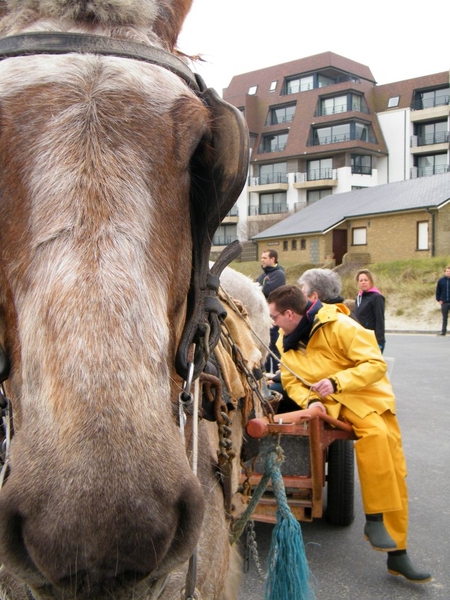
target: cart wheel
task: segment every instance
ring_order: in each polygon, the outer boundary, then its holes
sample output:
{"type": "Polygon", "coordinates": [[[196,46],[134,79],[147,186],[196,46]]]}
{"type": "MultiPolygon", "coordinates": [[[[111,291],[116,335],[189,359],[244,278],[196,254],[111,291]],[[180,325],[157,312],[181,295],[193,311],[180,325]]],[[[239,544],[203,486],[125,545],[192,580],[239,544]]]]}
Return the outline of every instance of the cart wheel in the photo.
{"type": "Polygon", "coordinates": [[[354,521],[354,449],[352,440],[336,440],[328,448],[327,498],[327,504],[326,517],[329,523],[340,526],[348,526],[354,521]]]}

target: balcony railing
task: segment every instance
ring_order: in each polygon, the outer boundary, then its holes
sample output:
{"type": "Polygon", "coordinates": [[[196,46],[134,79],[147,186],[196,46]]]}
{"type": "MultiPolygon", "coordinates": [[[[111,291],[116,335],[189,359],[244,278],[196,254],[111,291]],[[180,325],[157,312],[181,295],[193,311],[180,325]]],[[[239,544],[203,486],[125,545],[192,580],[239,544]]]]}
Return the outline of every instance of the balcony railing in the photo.
{"type": "Polygon", "coordinates": [[[424,98],[426,99],[419,98],[415,99],[411,105],[411,110],[422,110],[427,108],[431,108],[439,106],[444,106],[450,104],[450,94],[445,94],[430,98],[424,98]]]}
{"type": "Polygon", "coordinates": [[[442,143],[447,143],[449,140],[449,131],[444,131],[442,132],[438,132],[426,134],[423,136],[419,135],[415,135],[411,136],[411,147],[423,146],[442,143]]]}
{"type": "Polygon", "coordinates": [[[449,167],[448,163],[443,165],[433,165],[425,167],[413,167],[410,173],[411,179],[445,173],[449,172],[449,167]]]}
{"type": "Polygon", "coordinates": [[[232,236],[230,235],[226,235],[228,236],[214,236],[213,238],[212,245],[217,246],[222,246],[227,245],[238,239],[236,235],[232,236]]]}
{"type": "Polygon", "coordinates": [[[337,143],[341,143],[354,140],[363,141],[371,143],[377,143],[377,140],[373,133],[366,131],[362,133],[349,133],[333,135],[323,136],[320,137],[316,135],[310,136],[307,146],[325,145],[337,143]]]}
{"type": "Polygon", "coordinates": [[[294,203],[294,212],[297,212],[303,209],[307,206],[307,203],[305,202],[298,202],[294,203]]]}
{"type": "Polygon", "coordinates": [[[248,177],[248,183],[250,186],[254,186],[270,184],[279,183],[288,183],[288,174],[281,172],[275,172],[277,173],[272,173],[261,175],[258,177],[248,177]]]}
{"type": "Polygon", "coordinates": [[[318,83],[312,82],[301,82],[301,80],[293,79],[289,81],[285,81],[283,88],[282,95],[288,95],[306,91],[317,88],[322,88],[326,87],[340,83],[349,81],[357,83],[360,83],[360,79],[354,76],[348,75],[341,75],[329,80],[326,84],[322,80],[318,83]]]}
{"type": "Polygon", "coordinates": [[[290,114],[283,116],[276,116],[275,114],[271,114],[267,119],[265,125],[267,125],[265,126],[282,124],[292,122],[294,118],[294,114],[290,114]]]}
{"type": "Polygon", "coordinates": [[[336,105],[332,107],[328,107],[322,106],[321,110],[317,111],[315,116],[326,116],[348,112],[353,111],[368,114],[370,114],[368,109],[366,106],[360,105],[354,103],[350,109],[347,107],[347,103],[336,105]]]}
{"type": "Polygon", "coordinates": [[[356,174],[371,175],[372,173],[372,168],[371,166],[353,165],[351,169],[352,174],[356,174]]]}
{"type": "Polygon", "coordinates": [[[337,180],[337,170],[330,168],[323,168],[321,169],[312,169],[307,172],[299,173],[295,173],[294,178],[295,183],[303,183],[308,181],[325,180],[337,180]]]}
{"type": "Polygon", "coordinates": [[[248,206],[248,216],[256,216],[274,214],[282,214],[288,212],[288,208],[286,203],[282,203],[278,204],[266,204],[259,206],[248,206]]]}
{"type": "Polygon", "coordinates": [[[278,144],[271,145],[267,145],[267,146],[263,144],[259,147],[258,153],[264,153],[281,152],[285,150],[287,143],[287,142],[278,144]]]}
{"type": "Polygon", "coordinates": [[[233,206],[227,214],[226,217],[238,217],[239,212],[237,206],[233,206]]]}

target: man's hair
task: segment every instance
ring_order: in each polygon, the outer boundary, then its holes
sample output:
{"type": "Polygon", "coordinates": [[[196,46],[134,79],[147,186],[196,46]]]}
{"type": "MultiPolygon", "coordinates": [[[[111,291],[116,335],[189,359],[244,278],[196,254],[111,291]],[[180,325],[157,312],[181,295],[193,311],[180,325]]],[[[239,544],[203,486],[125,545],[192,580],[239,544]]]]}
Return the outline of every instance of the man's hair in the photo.
{"type": "Polygon", "coordinates": [[[330,269],[314,268],[304,272],[298,281],[298,285],[307,287],[309,292],[304,292],[308,295],[313,292],[316,292],[321,302],[326,302],[340,296],[341,290],[341,281],[339,275],[330,269]]]}
{"type": "Polygon", "coordinates": [[[450,269],[450,265],[447,265],[444,270],[450,269]]]}
{"type": "Polygon", "coordinates": [[[304,315],[307,303],[306,297],[298,287],[293,285],[285,285],[279,287],[271,292],[268,297],[268,303],[274,303],[280,313],[284,312],[287,310],[291,310],[299,315],[304,315]]]}
{"type": "Polygon", "coordinates": [[[361,269],[359,270],[358,270],[355,276],[355,281],[358,282],[359,277],[361,274],[365,274],[369,279],[371,281],[372,285],[375,285],[374,277],[371,271],[367,269],[361,269]]]}
{"type": "Polygon", "coordinates": [[[263,251],[262,254],[268,254],[269,256],[269,258],[273,259],[274,257],[276,264],[278,261],[278,254],[276,250],[271,249],[267,249],[263,251]]]}

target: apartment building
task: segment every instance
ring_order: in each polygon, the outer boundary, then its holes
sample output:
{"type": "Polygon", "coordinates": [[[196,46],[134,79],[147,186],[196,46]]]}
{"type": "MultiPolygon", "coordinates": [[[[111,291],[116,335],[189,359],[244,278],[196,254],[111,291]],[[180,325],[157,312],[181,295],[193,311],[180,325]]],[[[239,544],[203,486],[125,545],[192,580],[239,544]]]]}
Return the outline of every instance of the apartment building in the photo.
{"type": "Polygon", "coordinates": [[[214,240],[215,250],[236,239],[245,241],[290,215],[327,196],[393,182],[447,172],[449,168],[449,128],[450,94],[449,71],[379,86],[367,66],[330,52],[321,54],[235,76],[224,91],[224,98],[243,112],[249,127],[251,152],[249,173],[247,184],[237,202],[217,231],[214,240]]]}

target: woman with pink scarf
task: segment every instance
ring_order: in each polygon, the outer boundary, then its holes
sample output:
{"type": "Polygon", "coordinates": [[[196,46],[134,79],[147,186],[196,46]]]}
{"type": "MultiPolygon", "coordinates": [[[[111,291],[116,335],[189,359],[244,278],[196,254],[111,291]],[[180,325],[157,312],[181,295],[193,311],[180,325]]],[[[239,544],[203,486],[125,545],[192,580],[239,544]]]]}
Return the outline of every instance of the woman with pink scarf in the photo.
{"type": "Polygon", "coordinates": [[[381,353],[383,353],[385,345],[385,319],[384,315],[385,309],[385,301],[384,297],[374,285],[374,279],[372,273],[367,269],[361,269],[356,273],[355,280],[357,283],[359,290],[358,294],[356,298],[355,315],[362,326],[366,328],[374,331],[381,353]]]}

